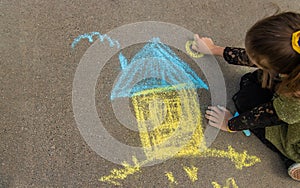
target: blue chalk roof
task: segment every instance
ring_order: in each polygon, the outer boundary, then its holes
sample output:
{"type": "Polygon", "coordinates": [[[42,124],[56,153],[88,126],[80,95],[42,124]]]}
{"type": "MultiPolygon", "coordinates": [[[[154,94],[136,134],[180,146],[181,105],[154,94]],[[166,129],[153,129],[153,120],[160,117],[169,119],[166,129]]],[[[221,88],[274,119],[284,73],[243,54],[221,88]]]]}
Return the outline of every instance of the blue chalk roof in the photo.
{"type": "Polygon", "coordinates": [[[135,93],[145,90],[149,89],[165,87],[175,85],[184,84],[185,87],[199,89],[197,88],[201,88],[208,89],[208,87],[189,66],[176,55],[168,46],[161,43],[158,38],[154,38],[141,49],[132,59],[129,64],[125,57],[120,52],[119,58],[122,70],[117,82],[112,90],[111,95],[111,100],[122,97],[131,97],[135,93]]]}

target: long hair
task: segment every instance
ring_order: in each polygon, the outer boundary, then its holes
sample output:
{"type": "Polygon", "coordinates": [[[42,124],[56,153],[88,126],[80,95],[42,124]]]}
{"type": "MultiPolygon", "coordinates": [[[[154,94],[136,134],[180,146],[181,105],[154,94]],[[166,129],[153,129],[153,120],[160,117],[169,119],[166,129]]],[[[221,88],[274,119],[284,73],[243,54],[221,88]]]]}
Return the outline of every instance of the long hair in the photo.
{"type": "Polygon", "coordinates": [[[292,34],[295,32],[300,30],[300,13],[286,12],[271,16],[259,21],[253,26],[249,30],[247,33],[245,42],[246,50],[250,58],[256,62],[263,69],[262,86],[264,88],[273,88],[273,78],[278,73],[283,75],[281,84],[280,82],[275,89],[278,94],[283,94],[283,95],[299,97],[300,85],[300,54],[295,51],[292,47],[292,34]]]}

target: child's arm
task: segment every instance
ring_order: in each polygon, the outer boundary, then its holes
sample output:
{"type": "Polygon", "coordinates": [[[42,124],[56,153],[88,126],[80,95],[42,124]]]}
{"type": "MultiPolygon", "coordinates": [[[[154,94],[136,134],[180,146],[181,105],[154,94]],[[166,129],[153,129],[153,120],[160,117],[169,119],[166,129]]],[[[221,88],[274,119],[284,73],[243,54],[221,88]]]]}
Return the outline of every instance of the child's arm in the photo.
{"type": "Polygon", "coordinates": [[[220,128],[221,130],[230,132],[246,130],[249,129],[262,128],[270,126],[283,125],[287,125],[287,123],[281,120],[278,116],[273,106],[273,102],[271,100],[270,102],[260,105],[256,107],[249,111],[243,113],[236,117],[233,116],[226,108],[222,107],[208,107],[208,111],[207,109],[205,116],[209,121],[208,124],[214,127],[220,128]]]}
{"type": "Polygon", "coordinates": [[[223,52],[223,56],[225,60],[226,61],[230,64],[236,65],[247,66],[253,67],[257,67],[256,65],[251,62],[247,54],[245,49],[243,48],[229,47],[225,47],[223,52]]]}
{"type": "Polygon", "coordinates": [[[194,39],[195,43],[192,45],[192,49],[198,52],[206,54],[211,54],[217,56],[223,56],[226,61],[230,64],[239,65],[245,66],[256,67],[256,65],[252,63],[249,59],[245,49],[241,48],[223,47],[215,45],[211,38],[203,37],[200,38],[198,34],[194,34],[194,39]]]}
{"type": "Polygon", "coordinates": [[[271,100],[270,102],[260,105],[256,107],[249,111],[243,113],[238,116],[233,118],[228,121],[228,126],[229,130],[235,131],[239,131],[247,129],[263,128],[265,127],[279,125],[287,125],[287,123],[286,123],[279,118],[274,108],[273,103],[271,100]]]}

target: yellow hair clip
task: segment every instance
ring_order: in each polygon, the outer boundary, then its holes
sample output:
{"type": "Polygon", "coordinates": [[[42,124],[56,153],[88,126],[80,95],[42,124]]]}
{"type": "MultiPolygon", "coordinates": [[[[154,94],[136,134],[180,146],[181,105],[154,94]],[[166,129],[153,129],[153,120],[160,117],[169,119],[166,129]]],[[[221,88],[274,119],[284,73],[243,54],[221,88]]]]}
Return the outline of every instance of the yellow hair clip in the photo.
{"type": "Polygon", "coordinates": [[[292,36],[292,46],[294,50],[300,54],[300,30],[298,31],[293,33],[292,36]]]}

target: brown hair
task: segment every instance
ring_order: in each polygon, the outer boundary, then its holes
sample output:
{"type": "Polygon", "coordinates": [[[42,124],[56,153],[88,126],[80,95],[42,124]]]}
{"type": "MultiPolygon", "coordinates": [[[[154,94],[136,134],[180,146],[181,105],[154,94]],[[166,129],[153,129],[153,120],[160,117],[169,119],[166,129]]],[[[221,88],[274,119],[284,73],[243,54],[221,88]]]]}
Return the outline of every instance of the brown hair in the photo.
{"type": "Polygon", "coordinates": [[[271,16],[259,21],[253,26],[250,29],[247,33],[245,42],[246,50],[250,58],[254,60],[256,64],[262,67],[264,73],[262,80],[262,87],[267,88],[273,88],[273,78],[277,73],[285,75],[282,79],[281,83],[277,85],[276,92],[283,95],[299,97],[300,85],[300,54],[293,49],[291,42],[293,33],[300,30],[300,13],[286,12],[271,16]]]}

